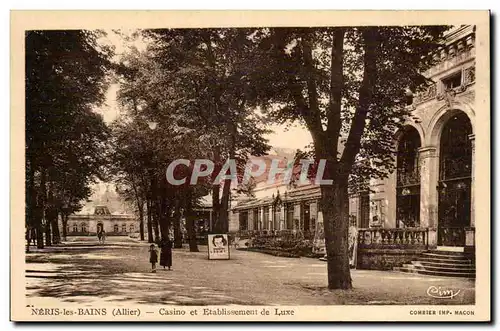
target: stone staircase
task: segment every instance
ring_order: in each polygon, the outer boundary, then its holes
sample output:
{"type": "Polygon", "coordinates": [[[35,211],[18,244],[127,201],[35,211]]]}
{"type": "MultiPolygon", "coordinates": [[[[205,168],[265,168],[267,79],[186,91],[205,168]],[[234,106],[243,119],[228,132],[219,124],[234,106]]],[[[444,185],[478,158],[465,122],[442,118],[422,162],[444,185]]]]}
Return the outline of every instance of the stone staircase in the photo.
{"type": "Polygon", "coordinates": [[[405,264],[401,267],[393,268],[396,270],[404,272],[415,273],[427,275],[469,278],[475,278],[475,262],[472,257],[461,252],[456,252],[436,250],[433,250],[422,253],[418,259],[411,261],[411,264],[405,264]]]}

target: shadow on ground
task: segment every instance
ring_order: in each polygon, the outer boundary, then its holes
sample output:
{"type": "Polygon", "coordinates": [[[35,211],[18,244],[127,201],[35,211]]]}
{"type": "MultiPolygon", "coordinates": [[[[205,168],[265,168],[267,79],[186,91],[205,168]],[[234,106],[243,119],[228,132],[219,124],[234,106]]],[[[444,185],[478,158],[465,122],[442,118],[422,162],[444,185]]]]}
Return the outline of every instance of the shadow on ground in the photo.
{"type": "MultiPolygon", "coordinates": [[[[26,276],[28,297],[45,297],[56,298],[65,302],[88,303],[92,301],[109,302],[125,301],[146,304],[171,304],[194,305],[243,304],[247,303],[205,286],[188,286],[180,283],[170,277],[171,271],[160,269],[155,273],[150,273],[150,266],[145,262],[130,254],[130,249],[117,247],[95,246],[97,247],[82,247],[70,250],[53,248],[50,253],[29,253],[26,259],[27,265],[26,276]]],[[[207,255],[204,253],[199,253],[200,258],[207,255]]],[[[144,252],[144,247],[139,249],[144,252]]]]}

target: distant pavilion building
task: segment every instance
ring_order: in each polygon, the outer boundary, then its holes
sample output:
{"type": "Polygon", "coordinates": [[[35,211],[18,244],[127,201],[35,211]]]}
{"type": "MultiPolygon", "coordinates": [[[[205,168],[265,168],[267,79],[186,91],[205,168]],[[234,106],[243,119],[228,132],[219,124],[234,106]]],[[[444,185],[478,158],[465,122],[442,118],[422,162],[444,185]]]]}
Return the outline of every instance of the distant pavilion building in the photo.
{"type": "MultiPolygon", "coordinates": [[[[126,206],[115,192],[109,190],[109,186],[106,186],[106,191],[102,194],[97,193],[97,199],[93,199],[84,206],[81,211],[69,216],[66,230],[67,236],[77,236],[96,235],[99,229],[104,229],[107,235],[128,235],[139,232],[139,218],[131,211],[126,206]]],[[[62,234],[62,223],[60,223],[60,230],[62,234]]]]}

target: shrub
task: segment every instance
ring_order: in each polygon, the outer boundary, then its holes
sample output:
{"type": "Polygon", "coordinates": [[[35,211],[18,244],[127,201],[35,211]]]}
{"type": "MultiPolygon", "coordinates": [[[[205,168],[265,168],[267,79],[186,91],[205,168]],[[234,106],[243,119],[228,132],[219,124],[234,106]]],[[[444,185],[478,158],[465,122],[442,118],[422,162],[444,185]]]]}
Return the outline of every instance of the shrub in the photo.
{"type": "Polygon", "coordinates": [[[312,241],[298,238],[287,237],[285,238],[281,237],[267,236],[260,236],[252,239],[251,249],[256,250],[265,250],[272,251],[285,252],[293,255],[304,256],[312,256],[312,248],[313,246],[312,241]]]}

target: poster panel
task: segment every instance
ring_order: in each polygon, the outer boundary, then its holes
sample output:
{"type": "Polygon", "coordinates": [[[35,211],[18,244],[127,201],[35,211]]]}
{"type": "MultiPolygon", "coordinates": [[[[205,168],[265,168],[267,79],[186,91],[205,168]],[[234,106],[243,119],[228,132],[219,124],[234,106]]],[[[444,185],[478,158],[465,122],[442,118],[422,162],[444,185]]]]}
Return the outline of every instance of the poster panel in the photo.
{"type": "Polygon", "coordinates": [[[208,234],[208,256],[209,260],[226,260],[230,259],[228,234],[208,234]]]}

